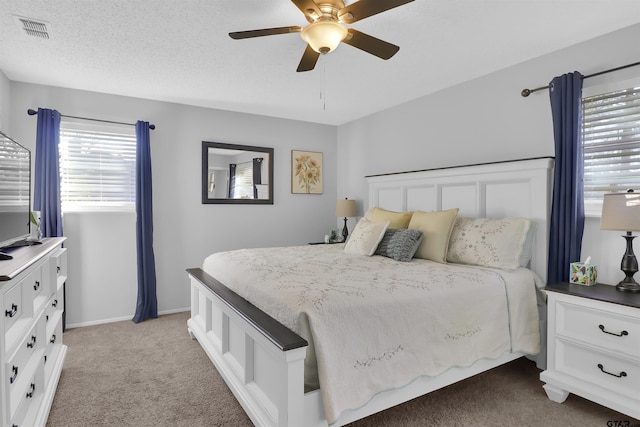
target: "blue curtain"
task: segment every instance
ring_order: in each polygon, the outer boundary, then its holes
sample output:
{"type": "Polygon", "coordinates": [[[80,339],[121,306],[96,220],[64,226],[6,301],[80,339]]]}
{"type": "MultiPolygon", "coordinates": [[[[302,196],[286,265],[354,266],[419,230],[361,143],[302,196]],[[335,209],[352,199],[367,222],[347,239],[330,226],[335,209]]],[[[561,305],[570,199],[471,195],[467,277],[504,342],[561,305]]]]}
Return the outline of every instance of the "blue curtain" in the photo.
{"type": "Polygon", "coordinates": [[[41,211],[41,230],[43,237],[58,237],[63,235],[60,195],[59,155],[60,113],[54,110],[39,108],[37,118],[36,146],[34,188],[34,211],[41,211]]]}
{"type": "Polygon", "coordinates": [[[138,284],[138,295],[135,314],[132,320],[136,323],[152,318],[158,318],[157,305],[155,261],[153,246],[153,221],[152,198],[152,183],[149,122],[137,121],[136,126],[137,147],[136,152],[136,212],[137,216],[136,225],[138,284]]]}
{"type": "Polygon", "coordinates": [[[553,78],[550,84],[550,96],[555,146],[555,160],[553,194],[550,229],[548,269],[547,283],[567,282],[569,275],[569,264],[580,260],[584,223],[584,172],[581,127],[582,116],[581,105],[583,76],[578,71],[553,78]]]}

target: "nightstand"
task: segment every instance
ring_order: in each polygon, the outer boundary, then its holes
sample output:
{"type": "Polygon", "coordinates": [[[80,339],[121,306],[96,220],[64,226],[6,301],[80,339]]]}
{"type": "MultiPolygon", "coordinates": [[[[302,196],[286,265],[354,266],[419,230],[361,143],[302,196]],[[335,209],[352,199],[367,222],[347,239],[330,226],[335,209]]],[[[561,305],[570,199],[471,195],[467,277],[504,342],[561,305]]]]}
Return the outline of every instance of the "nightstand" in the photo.
{"type": "Polygon", "coordinates": [[[548,333],[547,338],[547,369],[540,374],[540,379],[547,384],[543,386],[550,400],[560,403],[564,402],[570,392],[640,420],[640,294],[633,294],[617,291],[615,287],[601,284],[586,286],[561,283],[547,286],[548,333]]]}

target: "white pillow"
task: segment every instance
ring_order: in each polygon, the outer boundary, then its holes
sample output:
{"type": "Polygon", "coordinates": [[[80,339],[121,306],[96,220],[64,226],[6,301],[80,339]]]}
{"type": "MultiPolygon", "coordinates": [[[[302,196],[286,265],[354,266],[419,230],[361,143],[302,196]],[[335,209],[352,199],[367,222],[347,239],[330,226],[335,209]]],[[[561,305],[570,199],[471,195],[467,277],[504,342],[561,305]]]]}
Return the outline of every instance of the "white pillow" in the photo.
{"type": "Polygon", "coordinates": [[[525,239],[519,259],[520,266],[524,267],[528,267],[533,255],[533,248],[535,240],[536,231],[537,223],[531,220],[530,226],[525,239]]]}
{"type": "Polygon", "coordinates": [[[384,236],[386,230],[390,223],[390,221],[378,222],[373,222],[363,217],[356,225],[347,242],[344,249],[345,253],[370,256],[373,255],[379,243],[384,236]]]}
{"type": "Polygon", "coordinates": [[[447,261],[455,263],[468,264],[511,270],[518,268],[524,262],[528,263],[531,256],[531,249],[532,239],[529,239],[529,247],[525,252],[525,244],[531,228],[531,220],[524,218],[479,218],[457,217],[451,234],[447,256],[447,261]]]}

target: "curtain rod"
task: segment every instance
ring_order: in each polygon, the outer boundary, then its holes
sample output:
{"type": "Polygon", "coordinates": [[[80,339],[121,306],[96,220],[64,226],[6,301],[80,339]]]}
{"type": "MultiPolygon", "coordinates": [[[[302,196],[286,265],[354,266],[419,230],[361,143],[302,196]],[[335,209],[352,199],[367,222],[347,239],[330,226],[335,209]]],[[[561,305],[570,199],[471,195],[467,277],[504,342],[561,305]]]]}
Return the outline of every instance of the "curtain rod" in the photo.
{"type": "MultiPolygon", "coordinates": [[[[83,117],[66,115],[61,114],[60,116],[63,117],[73,118],[78,119],[92,121],[107,123],[126,125],[131,126],[136,126],[134,125],[136,124],[113,121],[97,119],[83,117]]],[[[28,109],[27,112],[29,116],[37,115],[38,113],[36,110],[32,109],[28,109]]],[[[149,127],[152,131],[153,130],[155,129],[155,125],[150,123],[149,127]]]]}
{"type": "MultiPolygon", "coordinates": [[[[610,69],[599,72],[584,76],[584,79],[597,76],[624,69],[640,65],[640,62],[637,62],[629,64],[610,69]]],[[[522,97],[528,97],[532,93],[540,90],[547,89],[551,86],[548,85],[547,86],[543,86],[533,89],[524,89],[520,92],[522,97]]]]}

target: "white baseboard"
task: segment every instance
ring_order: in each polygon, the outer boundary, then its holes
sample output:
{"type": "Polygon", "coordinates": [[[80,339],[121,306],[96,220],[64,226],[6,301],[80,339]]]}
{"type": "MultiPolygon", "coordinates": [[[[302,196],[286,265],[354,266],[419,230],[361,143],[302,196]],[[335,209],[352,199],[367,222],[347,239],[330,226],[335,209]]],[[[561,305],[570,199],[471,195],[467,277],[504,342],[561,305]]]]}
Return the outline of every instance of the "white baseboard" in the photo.
{"type": "MultiPolygon", "coordinates": [[[[117,318],[103,319],[85,322],[70,324],[66,324],[66,329],[71,329],[81,327],[91,326],[96,325],[116,322],[130,320],[134,317],[134,314],[130,314],[132,315],[117,318]]],[[[184,307],[186,308],[181,308],[161,311],[157,314],[161,315],[165,315],[189,311],[192,309],[189,307],[184,307]]]]}

